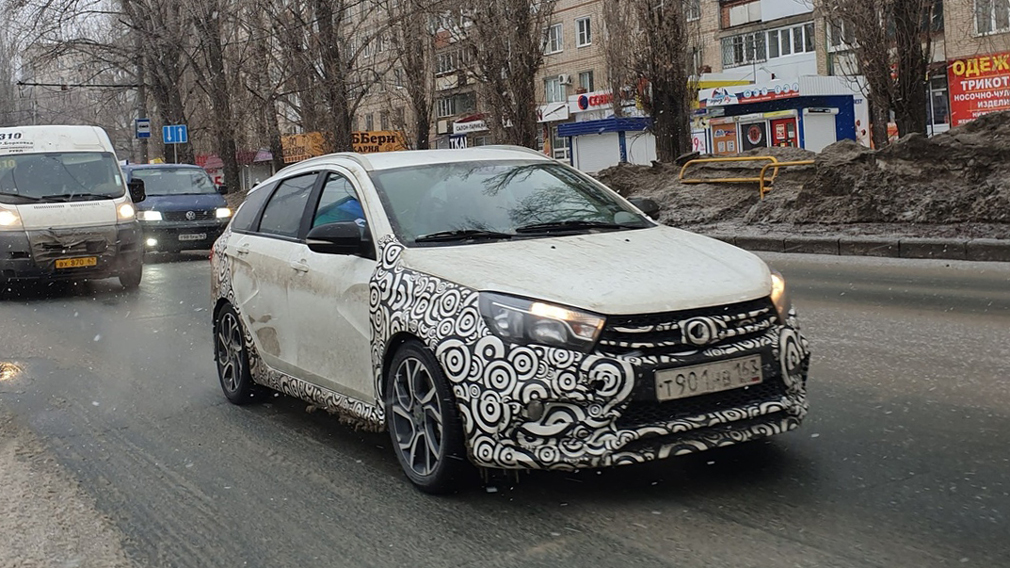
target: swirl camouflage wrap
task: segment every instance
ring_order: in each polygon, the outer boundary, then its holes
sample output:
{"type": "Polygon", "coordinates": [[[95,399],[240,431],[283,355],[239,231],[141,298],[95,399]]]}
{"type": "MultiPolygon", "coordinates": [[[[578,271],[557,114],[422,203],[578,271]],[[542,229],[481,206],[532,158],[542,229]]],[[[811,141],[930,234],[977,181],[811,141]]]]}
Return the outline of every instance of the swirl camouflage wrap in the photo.
{"type": "MultiPolygon", "coordinates": [[[[457,403],[471,460],[480,467],[570,469],[638,463],[774,435],[798,427],[807,411],[806,386],[809,352],[792,310],[783,323],[767,298],[718,309],[608,318],[596,348],[588,353],[538,345],[517,345],[491,334],[480,313],[478,291],[406,267],[403,261],[404,246],[390,235],[380,240],[377,264],[368,289],[374,400],[359,401],[269,368],[258,355],[245,315],[241,318],[253,381],[324,408],[362,429],[385,429],[383,409],[385,362],[401,338],[412,337],[424,342],[441,364],[457,403]],[[764,381],[749,387],[666,402],[657,402],[654,370],[736,357],[759,358],[764,381]]],[[[232,286],[232,267],[224,251],[231,229],[215,244],[213,291],[216,307],[227,301],[238,310],[232,286]]]]}
{"type": "Polygon", "coordinates": [[[643,462],[777,434],[797,427],[806,413],[805,386],[808,357],[807,343],[800,334],[793,312],[783,326],[770,306],[728,316],[696,316],[663,328],[691,333],[692,341],[677,343],[682,348],[653,353],[661,344],[645,342],[614,343],[615,349],[626,348],[622,355],[609,354],[603,346],[590,354],[543,346],[509,344],[489,332],[478,310],[479,292],[404,267],[400,259],[405,247],[390,236],[379,242],[381,253],[370,291],[374,377],[379,403],[384,388],[383,363],[389,343],[402,333],[421,339],[441,363],[457,401],[471,458],[479,467],[569,469],[643,462]],[[744,403],[726,407],[667,409],[653,410],[658,404],[637,398],[636,378],[651,376],[655,367],[755,353],[763,357],[766,388],[744,403]],[[653,413],[648,418],[635,421],[639,406],[653,413]],[[534,414],[527,410],[536,401],[543,410],[534,414]]]}
{"type": "Polygon", "coordinates": [[[249,323],[238,307],[232,285],[232,269],[230,260],[225,253],[226,244],[232,232],[229,227],[214,246],[215,269],[212,280],[212,296],[215,302],[214,311],[224,302],[231,304],[241,315],[244,341],[248,358],[250,374],[254,382],[280,392],[309,402],[339,417],[341,421],[360,429],[371,431],[381,431],[385,428],[382,406],[354,399],[273,369],[263,362],[256,348],[249,330],[249,323]]]}

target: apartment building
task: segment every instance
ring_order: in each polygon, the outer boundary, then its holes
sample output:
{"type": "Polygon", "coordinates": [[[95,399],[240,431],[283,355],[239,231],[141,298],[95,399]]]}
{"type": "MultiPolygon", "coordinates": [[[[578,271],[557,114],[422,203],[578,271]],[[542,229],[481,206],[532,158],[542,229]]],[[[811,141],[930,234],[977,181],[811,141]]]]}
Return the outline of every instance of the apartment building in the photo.
{"type": "Polygon", "coordinates": [[[1010,109],[1010,0],[947,0],[943,3],[944,39],[942,56],[936,59],[946,69],[930,80],[930,122],[945,118],[942,111],[948,111],[947,122],[953,126],[963,124],[985,114],[1010,109]],[[938,88],[943,82],[943,89],[938,88]]]}

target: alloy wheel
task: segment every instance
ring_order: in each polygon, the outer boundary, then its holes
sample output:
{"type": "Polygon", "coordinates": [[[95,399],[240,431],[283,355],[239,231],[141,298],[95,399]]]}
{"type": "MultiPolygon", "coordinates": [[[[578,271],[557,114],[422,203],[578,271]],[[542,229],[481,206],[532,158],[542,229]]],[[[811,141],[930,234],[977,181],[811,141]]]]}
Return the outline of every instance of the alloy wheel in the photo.
{"type": "Polygon", "coordinates": [[[217,360],[221,381],[224,388],[230,392],[238,391],[244,368],[242,329],[234,313],[229,311],[223,314],[219,323],[216,337],[217,349],[217,360]]]}
{"type": "Polygon", "coordinates": [[[441,455],[443,436],[443,416],[440,398],[431,374],[423,362],[413,357],[404,358],[396,369],[393,381],[390,405],[391,413],[391,424],[397,448],[403,463],[408,465],[414,473],[420,476],[430,476],[437,466],[441,455]]]}

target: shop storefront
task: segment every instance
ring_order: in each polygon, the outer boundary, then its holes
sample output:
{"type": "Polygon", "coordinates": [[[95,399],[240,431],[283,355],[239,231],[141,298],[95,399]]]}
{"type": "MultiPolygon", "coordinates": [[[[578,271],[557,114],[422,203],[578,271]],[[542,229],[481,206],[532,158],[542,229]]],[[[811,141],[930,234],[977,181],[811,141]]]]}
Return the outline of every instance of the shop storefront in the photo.
{"type": "Polygon", "coordinates": [[[538,137],[540,144],[541,151],[557,160],[571,161],[569,138],[560,135],[558,131],[560,126],[570,120],[571,115],[567,101],[542,104],[537,109],[537,121],[541,129],[538,137]]]}
{"type": "Polygon", "coordinates": [[[613,97],[609,91],[598,91],[570,96],[568,106],[569,114],[575,117],[575,121],[557,125],[557,135],[569,139],[570,163],[581,171],[595,172],[623,162],[647,165],[656,159],[655,137],[648,131],[651,121],[631,100],[622,105],[623,117],[615,117],[613,111],[613,97]]]}
{"type": "Polygon", "coordinates": [[[764,84],[706,89],[699,92],[699,106],[694,130],[695,148],[715,155],[728,156],[764,147],[795,147],[818,151],[837,140],[852,139],[869,146],[868,110],[864,98],[847,79],[836,77],[807,76],[789,80],[779,80],[764,84]]]}

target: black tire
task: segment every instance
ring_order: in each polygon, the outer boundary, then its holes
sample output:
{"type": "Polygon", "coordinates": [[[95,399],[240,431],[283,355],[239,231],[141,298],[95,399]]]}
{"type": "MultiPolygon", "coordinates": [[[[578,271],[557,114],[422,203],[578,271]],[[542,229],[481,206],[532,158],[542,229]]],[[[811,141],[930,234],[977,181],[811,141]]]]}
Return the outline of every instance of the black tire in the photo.
{"type": "Polygon", "coordinates": [[[247,347],[244,338],[244,329],[237,313],[231,305],[225,305],[217,313],[214,320],[214,345],[215,359],[219,380],[225,397],[234,405],[245,405],[258,401],[265,390],[254,383],[251,376],[247,347]]]}
{"type": "Polygon", "coordinates": [[[399,347],[387,371],[384,406],[388,429],[394,452],[406,476],[421,491],[431,494],[443,494],[456,491],[475,477],[475,469],[469,460],[463,437],[463,431],[455,397],[449,388],[447,379],[434,356],[418,341],[412,339],[399,347]],[[424,447],[419,448],[421,438],[424,447]],[[411,383],[411,375],[416,380],[411,383]],[[424,455],[417,453],[423,449],[424,455]]]}
{"type": "Polygon", "coordinates": [[[138,288],[142,280],[143,272],[143,262],[139,262],[134,266],[130,267],[127,271],[118,276],[121,286],[125,289],[130,290],[138,288]]]}

